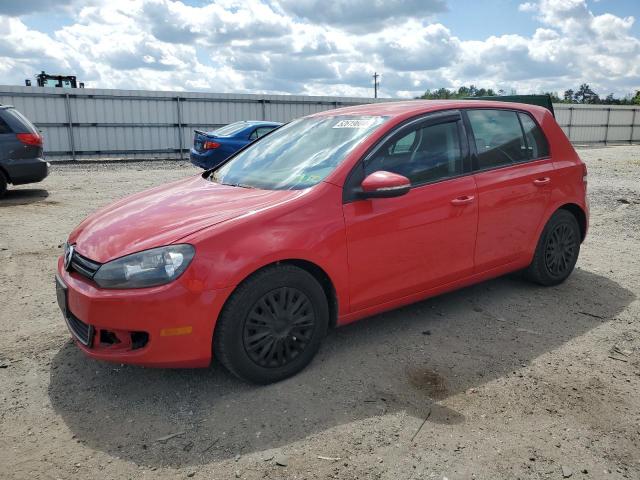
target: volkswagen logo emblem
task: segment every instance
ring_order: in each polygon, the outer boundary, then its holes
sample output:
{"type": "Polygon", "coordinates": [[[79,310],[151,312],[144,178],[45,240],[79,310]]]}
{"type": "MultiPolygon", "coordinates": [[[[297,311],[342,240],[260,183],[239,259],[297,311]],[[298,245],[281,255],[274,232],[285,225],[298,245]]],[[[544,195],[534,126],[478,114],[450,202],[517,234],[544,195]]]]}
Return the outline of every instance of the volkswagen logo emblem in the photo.
{"type": "Polygon", "coordinates": [[[65,247],[64,254],[63,263],[65,270],[69,271],[71,266],[71,262],[73,255],[74,250],[74,246],[72,245],[66,244],[65,247]]]}

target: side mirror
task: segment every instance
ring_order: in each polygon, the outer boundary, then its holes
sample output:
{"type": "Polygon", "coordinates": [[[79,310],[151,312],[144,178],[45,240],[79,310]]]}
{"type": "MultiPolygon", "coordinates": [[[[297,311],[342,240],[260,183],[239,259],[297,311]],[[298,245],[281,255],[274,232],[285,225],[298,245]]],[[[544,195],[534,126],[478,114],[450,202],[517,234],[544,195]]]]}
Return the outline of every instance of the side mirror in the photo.
{"type": "Polygon", "coordinates": [[[387,198],[401,196],[409,192],[411,185],[410,181],[407,177],[394,173],[386,171],[376,171],[367,176],[361,183],[362,192],[360,197],[367,198],[387,198]]]}

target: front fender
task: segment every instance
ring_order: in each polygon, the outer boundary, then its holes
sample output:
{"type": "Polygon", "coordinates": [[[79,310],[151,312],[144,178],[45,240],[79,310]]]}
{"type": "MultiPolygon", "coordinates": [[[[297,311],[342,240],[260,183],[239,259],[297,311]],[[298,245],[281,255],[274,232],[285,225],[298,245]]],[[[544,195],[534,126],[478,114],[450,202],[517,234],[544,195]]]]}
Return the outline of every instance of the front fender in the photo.
{"type": "Polygon", "coordinates": [[[235,287],[254,272],[270,264],[288,260],[301,260],[312,263],[324,271],[330,279],[338,296],[339,314],[348,312],[348,263],[344,219],[342,213],[342,193],[340,188],[326,183],[321,183],[291,201],[269,207],[258,212],[252,212],[192,234],[180,240],[195,245],[196,255],[191,267],[205,284],[205,288],[214,290],[235,287]]]}

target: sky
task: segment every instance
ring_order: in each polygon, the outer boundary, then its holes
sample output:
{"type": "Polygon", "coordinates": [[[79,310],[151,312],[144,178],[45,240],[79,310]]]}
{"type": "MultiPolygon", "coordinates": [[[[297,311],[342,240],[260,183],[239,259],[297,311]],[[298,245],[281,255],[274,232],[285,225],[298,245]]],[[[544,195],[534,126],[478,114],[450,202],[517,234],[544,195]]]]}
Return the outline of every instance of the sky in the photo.
{"type": "Polygon", "coordinates": [[[374,71],[380,74],[380,97],[414,97],[429,89],[470,85],[523,94],[574,89],[586,81],[600,95],[624,96],[640,89],[640,0],[194,0],[0,0],[0,85],[22,85],[42,70],[48,73],[76,75],[87,87],[244,93],[272,93],[371,97],[374,71]]]}

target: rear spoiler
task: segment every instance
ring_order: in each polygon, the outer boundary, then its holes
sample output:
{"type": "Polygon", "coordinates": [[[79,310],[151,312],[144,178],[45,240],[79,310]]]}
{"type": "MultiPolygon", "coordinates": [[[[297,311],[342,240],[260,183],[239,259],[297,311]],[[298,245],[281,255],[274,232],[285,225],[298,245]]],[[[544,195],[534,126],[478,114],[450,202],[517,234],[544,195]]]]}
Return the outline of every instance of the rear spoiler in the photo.
{"type": "Polygon", "coordinates": [[[193,129],[194,133],[210,138],[216,138],[216,136],[214,134],[200,130],[196,129],[193,129]]]}
{"type": "Polygon", "coordinates": [[[543,107],[549,110],[555,119],[555,114],[551,98],[547,93],[542,95],[519,95],[497,96],[470,97],[466,97],[465,100],[484,100],[508,102],[520,103],[534,105],[543,107]]]}

